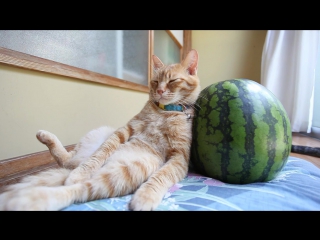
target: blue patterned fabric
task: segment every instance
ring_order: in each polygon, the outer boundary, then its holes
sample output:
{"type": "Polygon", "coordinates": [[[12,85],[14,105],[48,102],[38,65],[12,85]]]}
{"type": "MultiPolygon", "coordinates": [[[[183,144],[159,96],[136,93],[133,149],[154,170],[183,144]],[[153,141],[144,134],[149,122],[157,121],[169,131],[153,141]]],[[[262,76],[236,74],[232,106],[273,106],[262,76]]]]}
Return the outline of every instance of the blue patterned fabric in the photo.
{"type": "MultiPolygon", "coordinates": [[[[277,177],[269,182],[245,184],[241,185],[235,184],[229,184],[207,177],[195,173],[189,172],[187,177],[180,182],[169,189],[161,203],[156,210],[159,211],[208,211],[221,210],[230,211],[253,210],[257,211],[280,210],[301,210],[305,211],[312,210],[320,210],[320,169],[313,164],[305,160],[290,156],[287,163],[277,177]]],[[[126,195],[128,196],[97,200],[79,204],[73,204],[68,207],[63,209],[63,211],[128,211],[128,203],[133,195],[126,195]]]]}

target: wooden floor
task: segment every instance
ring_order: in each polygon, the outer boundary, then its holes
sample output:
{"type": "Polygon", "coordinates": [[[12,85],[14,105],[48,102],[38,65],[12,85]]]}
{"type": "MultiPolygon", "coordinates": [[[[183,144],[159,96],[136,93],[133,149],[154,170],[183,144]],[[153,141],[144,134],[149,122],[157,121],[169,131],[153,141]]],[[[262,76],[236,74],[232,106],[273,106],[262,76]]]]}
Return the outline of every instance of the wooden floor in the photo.
{"type": "MultiPolygon", "coordinates": [[[[302,134],[298,133],[293,133],[292,136],[292,144],[295,145],[301,145],[313,147],[320,147],[320,140],[316,138],[312,138],[302,134]]],[[[311,156],[294,153],[290,153],[290,155],[296,157],[304,159],[312,163],[318,167],[319,169],[320,167],[320,158],[311,156]]]]}

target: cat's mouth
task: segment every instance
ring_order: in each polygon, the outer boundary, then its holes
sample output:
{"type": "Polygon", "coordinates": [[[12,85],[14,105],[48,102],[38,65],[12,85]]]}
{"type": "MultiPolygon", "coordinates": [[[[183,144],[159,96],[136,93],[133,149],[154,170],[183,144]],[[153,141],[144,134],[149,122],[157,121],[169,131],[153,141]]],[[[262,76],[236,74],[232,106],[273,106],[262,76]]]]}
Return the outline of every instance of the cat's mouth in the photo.
{"type": "Polygon", "coordinates": [[[163,96],[159,96],[158,98],[155,98],[155,102],[157,102],[164,105],[170,104],[170,103],[169,99],[168,99],[163,96]]]}
{"type": "Polygon", "coordinates": [[[167,105],[172,104],[174,103],[171,101],[165,100],[161,99],[163,100],[160,99],[159,101],[155,101],[163,105],[167,105]]]}

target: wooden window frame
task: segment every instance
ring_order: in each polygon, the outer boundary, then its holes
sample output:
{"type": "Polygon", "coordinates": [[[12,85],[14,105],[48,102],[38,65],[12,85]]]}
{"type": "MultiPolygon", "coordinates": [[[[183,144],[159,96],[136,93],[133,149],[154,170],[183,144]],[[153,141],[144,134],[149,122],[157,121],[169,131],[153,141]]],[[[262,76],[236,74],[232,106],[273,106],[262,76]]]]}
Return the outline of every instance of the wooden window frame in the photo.
{"type": "MultiPolygon", "coordinates": [[[[0,47],[0,63],[20,68],[48,73],[57,75],[64,76],[97,83],[123,88],[145,92],[149,92],[149,87],[110,76],[97,73],[49,60],[23,53],[0,47]]],[[[2,192],[4,187],[7,185],[18,182],[23,177],[47,169],[58,166],[51,156],[48,150],[8,159],[0,160],[0,192],[2,192]]],[[[183,44],[182,46],[172,33],[168,30],[165,30],[168,34],[180,48],[180,59],[184,59],[186,55],[191,49],[191,30],[183,30],[183,44]]],[[[148,84],[149,84],[153,71],[150,63],[153,53],[154,43],[154,30],[149,30],[148,78],[148,84]]],[[[65,146],[68,151],[72,150],[76,144],[65,146]]]]}

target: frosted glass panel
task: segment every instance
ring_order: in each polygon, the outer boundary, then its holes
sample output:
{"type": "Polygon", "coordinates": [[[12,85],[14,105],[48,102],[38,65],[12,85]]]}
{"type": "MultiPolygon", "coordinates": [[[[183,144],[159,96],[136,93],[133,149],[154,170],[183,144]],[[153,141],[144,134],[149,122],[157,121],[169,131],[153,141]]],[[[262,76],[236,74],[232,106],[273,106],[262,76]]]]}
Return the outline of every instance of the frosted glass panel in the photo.
{"type": "Polygon", "coordinates": [[[168,64],[180,62],[180,50],[178,46],[173,40],[167,33],[165,30],[154,30],[154,54],[160,58],[164,64],[168,64]]]}
{"type": "Polygon", "coordinates": [[[0,30],[0,47],[5,48],[54,61],[83,69],[102,74],[111,76],[144,85],[148,85],[148,30],[76,30],[0,30]]]}

